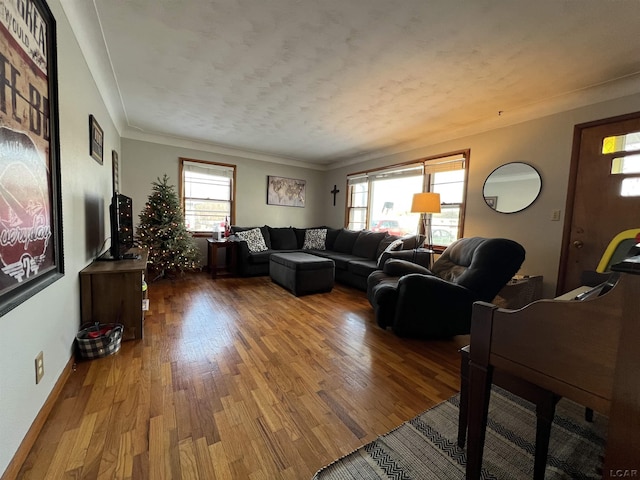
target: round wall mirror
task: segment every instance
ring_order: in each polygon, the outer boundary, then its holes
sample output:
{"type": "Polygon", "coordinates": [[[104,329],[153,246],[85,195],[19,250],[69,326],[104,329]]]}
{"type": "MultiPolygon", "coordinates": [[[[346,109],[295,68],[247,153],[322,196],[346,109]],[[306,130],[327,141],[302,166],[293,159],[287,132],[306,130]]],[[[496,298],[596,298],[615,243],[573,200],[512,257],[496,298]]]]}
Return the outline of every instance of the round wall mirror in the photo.
{"type": "Polygon", "coordinates": [[[486,179],[483,188],[484,200],[490,208],[502,213],[513,213],[521,211],[530,206],[537,198],[541,190],[541,176],[535,168],[528,164],[520,162],[513,162],[501,166],[495,169],[486,179]]]}

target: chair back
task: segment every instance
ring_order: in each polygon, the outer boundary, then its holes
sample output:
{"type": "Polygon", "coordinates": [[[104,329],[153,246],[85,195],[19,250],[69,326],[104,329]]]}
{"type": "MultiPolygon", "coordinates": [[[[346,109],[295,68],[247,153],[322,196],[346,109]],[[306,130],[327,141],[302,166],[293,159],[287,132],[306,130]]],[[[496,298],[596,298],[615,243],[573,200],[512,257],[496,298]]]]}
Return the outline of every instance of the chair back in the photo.
{"type": "Polygon", "coordinates": [[[512,240],[501,238],[493,238],[471,237],[457,240],[448,247],[434,264],[431,270],[437,276],[447,281],[463,286],[473,292],[478,300],[490,302],[500,290],[513,276],[519,269],[525,258],[525,250],[521,245],[512,240]]]}

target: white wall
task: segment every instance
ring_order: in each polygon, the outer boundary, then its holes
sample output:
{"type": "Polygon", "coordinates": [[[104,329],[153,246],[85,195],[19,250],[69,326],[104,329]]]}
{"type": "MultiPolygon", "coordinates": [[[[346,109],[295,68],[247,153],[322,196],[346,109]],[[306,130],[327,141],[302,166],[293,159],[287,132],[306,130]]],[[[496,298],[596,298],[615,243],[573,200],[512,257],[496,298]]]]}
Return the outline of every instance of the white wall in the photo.
{"type": "Polygon", "coordinates": [[[470,148],[469,177],[464,236],[505,237],[518,241],[526,248],[527,256],[520,273],[544,275],[544,293],[546,297],[554,296],[557,282],[574,125],[640,110],[640,95],[634,95],[530,121],[497,129],[480,134],[438,144],[371,161],[353,164],[347,167],[333,169],[326,175],[324,188],[328,191],[336,183],[341,191],[337,201],[338,206],[327,210],[326,223],[333,226],[343,226],[346,198],[346,174],[463,149],[470,148]],[[489,208],[483,200],[482,189],[486,177],[497,167],[508,162],[523,162],[533,165],[542,175],[542,190],[539,197],[531,207],[515,214],[501,214],[489,208]],[[561,221],[551,221],[551,212],[557,209],[562,211],[561,221]]]}
{"type": "MultiPolygon", "coordinates": [[[[323,220],[326,203],[322,191],[324,173],[315,169],[280,164],[206,151],[204,145],[182,146],[170,146],[144,141],[122,138],[122,156],[126,161],[121,174],[121,192],[132,197],[137,224],[139,214],[144,207],[152,190],[152,183],[165,173],[170,177],[169,183],[175,185],[178,192],[179,178],[179,158],[186,158],[219,162],[237,165],[236,174],[236,224],[244,226],[259,226],[263,225],[305,227],[320,225],[323,220]],[[306,180],[306,204],[305,208],[267,205],[267,177],[270,175],[306,180]]],[[[205,239],[196,239],[205,260],[206,258],[205,239]]]]}
{"type": "Polygon", "coordinates": [[[58,0],[47,0],[57,21],[59,82],[63,229],[65,276],[0,318],[0,432],[0,472],[4,472],[67,363],[71,355],[74,338],[80,324],[79,283],[78,272],[91,261],[105,237],[108,202],[111,190],[111,149],[120,150],[119,135],[103,104],[58,0]],[[96,116],[105,134],[105,160],[102,166],[90,157],[88,151],[88,118],[90,113],[96,116]],[[39,351],[44,351],[45,375],[40,384],[35,384],[34,360],[39,351]]]}

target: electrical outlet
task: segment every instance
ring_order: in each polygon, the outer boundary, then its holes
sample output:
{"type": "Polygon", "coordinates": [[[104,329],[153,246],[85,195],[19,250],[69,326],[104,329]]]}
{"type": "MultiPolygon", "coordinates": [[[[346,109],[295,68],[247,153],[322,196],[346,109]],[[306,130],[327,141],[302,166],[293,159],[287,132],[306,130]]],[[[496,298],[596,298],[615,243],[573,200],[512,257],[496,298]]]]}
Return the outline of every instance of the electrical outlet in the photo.
{"type": "Polygon", "coordinates": [[[558,210],[553,210],[551,214],[551,221],[559,221],[561,216],[561,210],[557,209],[558,210]]]}
{"type": "Polygon", "coordinates": [[[35,362],[36,384],[39,384],[44,375],[44,363],[43,352],[41,351],[36,357],[35,362]]]}

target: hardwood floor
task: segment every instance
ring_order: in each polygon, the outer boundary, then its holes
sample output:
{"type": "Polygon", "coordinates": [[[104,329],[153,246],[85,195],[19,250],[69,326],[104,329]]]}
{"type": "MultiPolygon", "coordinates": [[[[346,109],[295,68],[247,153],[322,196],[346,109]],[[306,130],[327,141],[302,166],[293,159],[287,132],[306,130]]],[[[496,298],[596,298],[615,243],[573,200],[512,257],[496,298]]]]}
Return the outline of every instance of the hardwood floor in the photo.
{"type": "Polygon", "coordinates": [[[145,319],[144,340],[123,342],[121,350],[113,356],[77,364],[19,474],[19,479],[308,479],[322,467],[459,391],[459,349],[465,338],[443,341],[403,340],[375,325],[373,313],[364,293],[338,284],[331,293],[296,297],[271,282],[269,277],[213,279],[201,272],[176,280],[160,280],[149,285],[150,311],[145,319]]]}

